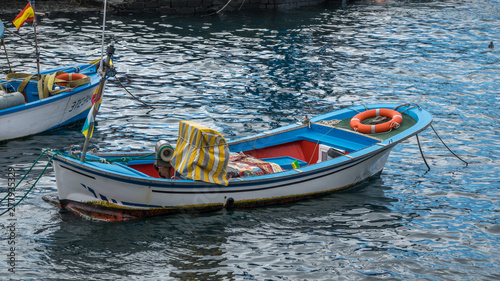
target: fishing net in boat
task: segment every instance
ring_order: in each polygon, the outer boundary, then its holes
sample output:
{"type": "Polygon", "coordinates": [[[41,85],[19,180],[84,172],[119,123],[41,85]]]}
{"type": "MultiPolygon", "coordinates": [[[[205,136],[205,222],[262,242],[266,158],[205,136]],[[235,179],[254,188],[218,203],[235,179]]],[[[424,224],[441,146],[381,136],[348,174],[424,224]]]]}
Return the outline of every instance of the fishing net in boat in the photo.
{"type": "Polygon", "coordinates": [[[231,153],[226,175],[228,179],[240,177],[256,176],[260,175],[271,174],[280,172],[284,171],[281,166],[275,163],[260,160],[252,156],[244,154],[242,151],[238,153],[231,153]]]}
{"type": "Polygon", "coordinates": [[[229,160],[229,149],[223,136],[216,131],[194,122],[188,121],[181,121],[179,125],[179,135],[174,153],[170,162],[177,172],[189,179],[219,184],[228,185],[226,174],[226,170],[229,160]]]}

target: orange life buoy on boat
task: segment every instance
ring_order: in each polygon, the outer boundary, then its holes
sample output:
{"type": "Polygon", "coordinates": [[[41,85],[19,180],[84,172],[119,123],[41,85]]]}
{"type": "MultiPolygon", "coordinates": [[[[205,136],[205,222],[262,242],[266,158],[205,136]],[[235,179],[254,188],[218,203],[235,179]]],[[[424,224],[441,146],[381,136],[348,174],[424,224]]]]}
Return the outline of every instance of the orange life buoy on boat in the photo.
{"type": "Polygon", "coordinates": [[[373,109],[362,112],[356,115],[351,119],[350,124],[351,128],[356,131],[367,134],[379,133],[386,132],[399,127],[403,119],[401,113],[395,110],[387,109],[381,108],[383,109],[373,109]],[[376,117],[377,116],[383,116],[391,118],[391,120],[387,122],[381,124],[373,125],[369,125],[363,124],[360,122],[368,118],[376,117]]]}
{"type": "Polygon", "coordinates": [[[54,78],[56,79],[56,84],[61,86],[72,87],[72,88],[77,87],[90,82],[90,79],[85,79],[89,76],[79,73],[65,73],[58,75],[54,78]],[[84,81],[82,80],[83,83],[75,83],[75,81],[80,80],[83,79],[89,80],[88,81],[84,81]]]}

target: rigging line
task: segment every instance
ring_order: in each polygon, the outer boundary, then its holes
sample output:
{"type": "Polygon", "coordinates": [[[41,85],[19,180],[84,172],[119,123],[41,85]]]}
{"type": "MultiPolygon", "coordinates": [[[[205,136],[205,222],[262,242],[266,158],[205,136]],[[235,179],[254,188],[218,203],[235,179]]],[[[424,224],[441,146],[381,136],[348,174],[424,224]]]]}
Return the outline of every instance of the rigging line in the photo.
{"type": "Polygon", "coordinates": [[[105,30],[106,18],[106,14],[107,0],[104,0],[103,20],[103,23],[102,28],[103,26],[102,33],[102,38],[101,55],[100,63],[101,65],[101,69],[105,68],[104,67],[103,62],[104,54],[105,36],[105,30]]]}
{"type": "Polygon", "coordinates": [[[124,90],[135,99],[144,105],[153,109],[157,109],[151,105],[148,104],[142,101],[134,95],[127,89],[125,87],[118,78],[113,81],[117,81],[124,90]]]}
{"type": "MultiPolygon", "coordinates": [[[[13,189],[12,191],[16,191],[17,188],[20,184],[27,176],[35,166],[38,162],[41,157],[48,151],[51,149],[45,149],[38,157],[32,165],[21,179],[18,183],[13,189]]],[[[1,203],[8,197],[9,193],[6,196],[0,200],[0,204],[1,203]]]]}
{"type": "Polygon", "coordinates": [[[30,1],[30,6],[32,7],[33,11],[33,25],[34,29],[35,45],[36,54],[37,70],[38,77],[39,79],[41,78],[40,69],[40,56],[39,43],[39,39],[37,33],[37,17],[35,1],[30,1]]]}
{"type": "Polygon", "coordinates": [[[11,35],[13,35],[23,40],[23,43],[28,43],[32,45],[32,47],[34,47],[34,43],[29,40],[27,40],[20,35],[13,32],[13,31],[6,29],[4,30],[8,31],[11,35]]]}
{"type": "Polygon", "coordinates": [[[7,50],[5,44],[4,39],[2,36],[1,43],[3,46],[5,52],[6,58],[8,65],[9,69],[9,73],[12,73],[12,69],[11,66],[7,52],[7,50]]]}
{"type": "Polygon", "coordinates": [[[466,162],[466,161],[462,159],[451,150],[445,143],[438,134],[437,132],[431,124],[430,127],[431,127],[438,138],[449,151],[457,158],[466,164],[466,168],[468,166],[468,162],[466,162]]]}
{"type": "Polygon", "coordinates": [[[416,134],[416,137],[419,149],[422,157],[428,169],[428,171],[430,171],[430,167],[427,162],[423,153],[419,139],[418,134],[416,134]]]}

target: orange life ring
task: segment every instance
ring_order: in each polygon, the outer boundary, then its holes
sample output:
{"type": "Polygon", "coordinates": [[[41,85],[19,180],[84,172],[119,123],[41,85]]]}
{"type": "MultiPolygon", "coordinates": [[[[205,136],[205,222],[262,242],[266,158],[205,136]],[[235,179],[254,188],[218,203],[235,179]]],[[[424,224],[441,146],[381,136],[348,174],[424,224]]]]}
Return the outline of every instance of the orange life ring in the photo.
{"type": "Polygon", "coordinates": [[[57,80],[64,80],[62,81],[55,81],[57,82],[56,84],[61,86],[72,87],[72,88],[80,86],[75,83],[70,83],[81,79],[89,78],[87,77],[89,76],[79,73],[64,73],[59,75],[58,75],[54,78],[57,80]]]}
{"type": "Polygon", "coordinates": [[[373,109],[362,112],[356,115],[351,119],[350,124],[351,128],[356,131],[361,133],[370,134],[386,132],[399,127],[403,119],[401,113],[397,111],[389,109],[373,109]],[[363,124],[360,122],[368,118],[376,117],[377,116],[383,116],[391,118],[391,120],[387,122],[381,124],[373,125],[369,125],[363,124]]]}

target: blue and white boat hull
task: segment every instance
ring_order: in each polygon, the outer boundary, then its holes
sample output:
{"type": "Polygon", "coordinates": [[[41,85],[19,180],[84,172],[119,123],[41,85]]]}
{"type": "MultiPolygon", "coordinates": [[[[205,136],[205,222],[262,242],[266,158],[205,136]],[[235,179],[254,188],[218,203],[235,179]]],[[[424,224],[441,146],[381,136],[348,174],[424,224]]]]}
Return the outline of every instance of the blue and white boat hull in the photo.
{"type": "MultiPolygon", "coordinates": [[[[156,177],[151,170],[145,169],[154,162],[154,158],[148,159],[147,154],[137,155],[128,154],[98,155],[90,155],[86,162],[80,162],[78,158],[59,152],[51,152],[54,156],[53,161],[56,177],[60,206],[85,216],[103,220],[124,220],[157,215],[187,212],[203,212],[231,208],[252,207],[288,203],[303,199],[311,198],[353,187],[380,174],[393,147],[404,140],[420,132],[430,125],[432,118],[429,113],[416,107],[405,112],[417,120],[414,125],[385,139],[381,139],[340,128],[322,125],[317,121],[341,118],[351,118],[356,112],[342,110],[313,118],[310,124],[294,124],[259,135],[228,142],[231,151],[244,151],[252,155],[274,154],[270,161],[281,161],[287,158],[297,159],[303,163],[300,168],[285,168],[282,172],[231,179],[227,186],[173,177],[168,179],[156,177]],[[346,153],[330,159],[320,158],[323,147],[333,147],[346,153]],[[292,157],[288,155],[275,155],[285,151],[291,154],[294,148],[304,149],[292,157]],[[131,159],[128,163],[114,162],[110,159],[119,159],[124,157],[131,159]]],[[[394,105],[385,105],[379,104],[374,107],[394,107],[394,105]]]]}

